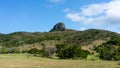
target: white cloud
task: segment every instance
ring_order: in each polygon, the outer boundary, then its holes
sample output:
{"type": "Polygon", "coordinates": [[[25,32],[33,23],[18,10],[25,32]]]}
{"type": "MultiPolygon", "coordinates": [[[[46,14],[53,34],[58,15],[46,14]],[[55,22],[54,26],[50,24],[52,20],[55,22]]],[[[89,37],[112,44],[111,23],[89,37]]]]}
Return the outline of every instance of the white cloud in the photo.
{"type": "Polygon", "coordinates": [[[66,1],[64,0],[49,0],[50,2],[55,3],[60,3],[66,1]]]}
{"type": "Polygon", "coordinates": [[[69,12],[70,10],[70,8],[66,8],[65,10],[64,8],[64,12],[69,12]]]}
{"type": "Polygon", "coordinates": [[[72,11],[67,13],[66,16],[66,17],[74,22],[79,22],[83,24],[84,25],[93,25],[97,26],[104,25],[108,25],[112,24],[114,27],[117,23],[117,25],[120,25],[120,0],[111,0],[110,2],[106,3],[95,4],[91,4],[86,6],[81,7],[80,10],[81,11],[73,12],[72,11]]]}
{"type": "Polygon", "coordinates": [[[105,10],[105,6],[104,8],[105,4],[104,3],[102,4],[94,4],[87,6],[81,8],[80,14],[84,16],[93,16],[102,14],[105,10]]]}
{"type": "Polygon", "coordinates": [[[115,17],[119,17],[120,19],[120,0],[117,0],[113,1],[107,4],[107,9],[106,13],[108,16],[115,17]]]}
{"type": "Polygon", "coordinates": [[[80,30],[83,31],[87,29],[88,28],[82,27],[81,26],[80,30]]]}
{"type": "Polygon", "coordinates": [[[68,13],[66,16],[66,17],[71,19],[72,21],[76,21],[77,22],[85,20],[85,17],[79,15],[79,13],[68,13]]]}

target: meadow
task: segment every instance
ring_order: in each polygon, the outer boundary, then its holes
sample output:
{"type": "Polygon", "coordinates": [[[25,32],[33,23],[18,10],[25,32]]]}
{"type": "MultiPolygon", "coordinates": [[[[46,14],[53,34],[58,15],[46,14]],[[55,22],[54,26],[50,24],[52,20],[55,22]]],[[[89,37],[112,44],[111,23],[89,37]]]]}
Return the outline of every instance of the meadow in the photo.
{"type": "Polygon", "coordinates": [[[68,60],[59,59],[55,58],[57,59],[53,59],[40,57],[29,56],[28,58],[28,55],[24,53],[25,54],[0,54],[0,68],[119,68],[119,61],[103,61],[98,59],[94,60],[92,60],[90,59],[95,57],[89,56],[87,60],[83,59],[85,60],[76,60],[66,59],[68,60]]]}

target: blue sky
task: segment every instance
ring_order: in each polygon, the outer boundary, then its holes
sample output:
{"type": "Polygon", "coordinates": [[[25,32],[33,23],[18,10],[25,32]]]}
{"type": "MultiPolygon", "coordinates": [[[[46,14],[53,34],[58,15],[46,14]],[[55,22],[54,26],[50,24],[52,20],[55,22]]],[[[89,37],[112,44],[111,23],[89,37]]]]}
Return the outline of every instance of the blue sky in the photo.
{"type": "Polygon", "coordinates": [[[116,14],[120,11],[120,0],[75,0],[77,1],[73,0],[0,0],[0,33],[9,33],[21,31],[32,32],[46,32],[50,30],[56,23],[61,22],[61,21],[65,23],[66,27],[70,29],[80,30],[84,30],[92,28],[109,30],[112,31],[116,32],[120,32],[119,27],[120,29],[120,14],[116,14]],[[114,9],[112,8],[117,7],[114,9]]]}

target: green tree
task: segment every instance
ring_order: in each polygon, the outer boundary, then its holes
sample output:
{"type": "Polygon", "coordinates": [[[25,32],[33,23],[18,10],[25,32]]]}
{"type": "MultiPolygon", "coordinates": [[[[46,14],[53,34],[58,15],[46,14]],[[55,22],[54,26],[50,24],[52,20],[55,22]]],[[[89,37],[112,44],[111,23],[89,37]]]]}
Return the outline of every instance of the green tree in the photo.
{"type": "Polygon", "coordinates": [[[68,59],[73,58],[71,59],[76,58],[81,58],[79,59],[87,58],[87,57],[89,53],[88,51],[84,50],[82,50],[80,46],[75,45],[63,44],[58,44],[56,45],[57,49],[56,53],[59,58],[62,59],[68,59]]]}
{"type": "Polygon", "coordinates": [[[103,60],[120,60],[120,39],[119,38],[115,38],[111,40],[110,40],[105,43],[101,44],[103,45],[95,46],[94,49],[95,51],[99,53],[99,58],[103,60]]]}
{"type": "Polygon", "coordinates": [[[114,57],[114,60],[119,61],[120,59],[120,47],[116,49],[114,57]]]}
{"type": "Polygon", "coordinates": [[[28,55],[31,54],[33,54],[35,56],[41,56],[43,53],[43,51],[36,48],[31,48],[33,49],[28,50],[28,55]]]}

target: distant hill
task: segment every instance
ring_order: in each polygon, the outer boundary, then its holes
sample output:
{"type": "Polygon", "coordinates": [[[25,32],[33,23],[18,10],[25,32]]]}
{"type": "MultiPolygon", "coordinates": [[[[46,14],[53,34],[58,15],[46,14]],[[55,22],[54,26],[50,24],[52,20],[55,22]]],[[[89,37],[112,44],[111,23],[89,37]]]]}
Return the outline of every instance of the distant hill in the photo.
{"type": "Polygon", "coordinates": [[[60,23],[56,24],[50,32],[37,32],[33,33],[29,32],[16,32],[8,34],[0,34],[0,46],[3,47],[17,47],[25,45],[32,45],[38,43],[40,44],[37,46],[40,46],[44,44],[48,44],[48,40],[50,43],[49,44],[65,43],[73,44],[76,45],[80,45],[82,46],[91,44],[93,41],[98,40],[102,40],[106,41],[111,39],[115,37],[116,37],[120,38],[120,35],[117,33],[109,31],[104,30],[92,29],[87,30],[83,31],[78,31],[67,29],[63,23],[60,23]],[[51,40],[53,42],[50,42],[51,40]]]}
{"type": "Polygon", "coordinates": [[[84,45],[90,44],[92,42],[96,40],[109,40],[113,38],[114,37],[120,37],[120,35],[117,33],[105,30],[93,29],[88,29],[90,30],[80,31],[79,31],[75,34],[71,36],[66,39],[65,39],[67,43],[75,44],[84,45]]]}

